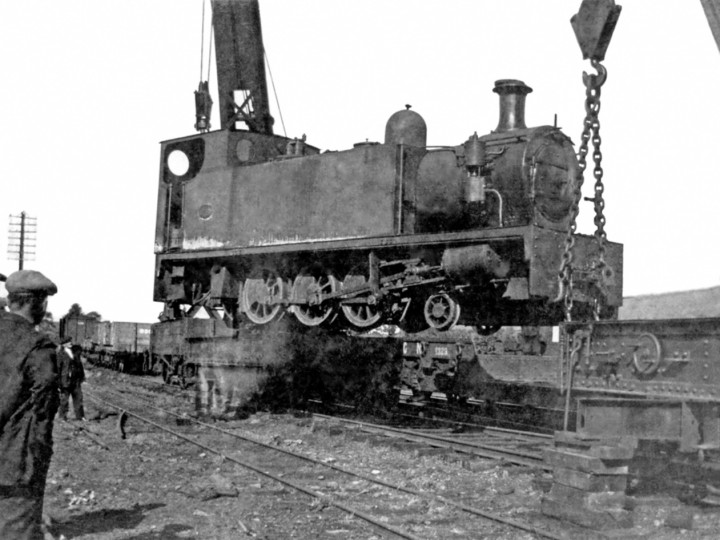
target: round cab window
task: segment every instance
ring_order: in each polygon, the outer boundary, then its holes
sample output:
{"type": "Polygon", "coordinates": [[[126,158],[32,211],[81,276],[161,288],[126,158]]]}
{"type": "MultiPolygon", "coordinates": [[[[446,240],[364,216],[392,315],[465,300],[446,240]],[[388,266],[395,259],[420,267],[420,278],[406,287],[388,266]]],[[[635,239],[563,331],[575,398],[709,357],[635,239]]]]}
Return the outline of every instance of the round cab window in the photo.
{"type": "Polygon", "coordinates": [[[169,169],[174,175],[179,177],[184,176],[188,172],[190,165],[189,159],[186,153],[180,150],[173,150],[168,156],[167,161],[167,165],[169,169]]]}

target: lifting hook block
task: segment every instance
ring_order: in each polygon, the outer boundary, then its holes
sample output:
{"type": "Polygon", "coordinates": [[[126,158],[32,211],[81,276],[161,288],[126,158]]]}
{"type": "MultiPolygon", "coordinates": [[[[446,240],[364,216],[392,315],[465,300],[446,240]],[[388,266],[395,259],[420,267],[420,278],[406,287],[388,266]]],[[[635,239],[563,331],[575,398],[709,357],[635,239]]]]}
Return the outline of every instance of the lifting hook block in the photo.
{"type": "Polygon", "coordinates": [[[581,49],[584,59],[588,58],[599,61],[603,60],[621,11],[622,6],[616,6],[614,0],[583,0],[578,13],[572,17],[570,21],[581,49]]]}
{"type": "Polygon", "coordinates": [[[591,62],[592,66],[597,70],[598,74],[589,74],[584,71],[583,74],[583,84],[588,88],[597,89],[601,87],[606,81],[607,77],[607,69],[598,61],[593,59],[591,62]]]}

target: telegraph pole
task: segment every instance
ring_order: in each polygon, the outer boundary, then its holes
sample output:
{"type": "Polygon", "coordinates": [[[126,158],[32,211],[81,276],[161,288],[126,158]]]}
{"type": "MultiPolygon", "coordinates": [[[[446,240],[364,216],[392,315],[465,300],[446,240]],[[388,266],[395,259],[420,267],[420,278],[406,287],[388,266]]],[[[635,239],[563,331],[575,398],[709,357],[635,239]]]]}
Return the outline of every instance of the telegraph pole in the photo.
{"type": "Polygon", "coordinates": [[[23,211],[20,215],[10,215],[9,224],[8,247],[8,258],[12,260],[18,260],[18,270],[24,269],[24,260],[33,260],[35,255],[37,227],[37,219],[29,216],[23,211]]]}

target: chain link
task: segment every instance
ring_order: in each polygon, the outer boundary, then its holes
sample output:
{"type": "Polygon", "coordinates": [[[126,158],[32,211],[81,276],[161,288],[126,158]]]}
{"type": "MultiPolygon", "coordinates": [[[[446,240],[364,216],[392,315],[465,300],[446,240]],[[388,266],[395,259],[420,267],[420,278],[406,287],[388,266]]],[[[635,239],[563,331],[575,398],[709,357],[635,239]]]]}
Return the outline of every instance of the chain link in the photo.
{"type": "MultiPolygon", "coordinates": [[[[578,155],[579,173],[576,181],[573,202],[570,209],[570,218],[567,232],[564,242],[564,250],[559,272],[560,290],[559,298],[564,301],[566,322],[572,321],[573,295],[573,253],[579,208],[584,180],[584,173],[587,166],[587,157],[590,141],[594,147],[593,158],[594,166],[593,175],[595,179],[594,194],[595,222],[596,230],[594,235],[598,246],[598,257],[597,270],[601,277],[605,267],[605,244],[606,240],[603,191],[604,193],[603,176],[599,114],[601,89],[606,77],[605,68],[594,58],[591,63],[598,72],[598,76],[583,74],[583,80],[586,87],[585,116],[578,155]]],[[[594,319],[600,319],[600,302],[594,302],[594,319]]]]}

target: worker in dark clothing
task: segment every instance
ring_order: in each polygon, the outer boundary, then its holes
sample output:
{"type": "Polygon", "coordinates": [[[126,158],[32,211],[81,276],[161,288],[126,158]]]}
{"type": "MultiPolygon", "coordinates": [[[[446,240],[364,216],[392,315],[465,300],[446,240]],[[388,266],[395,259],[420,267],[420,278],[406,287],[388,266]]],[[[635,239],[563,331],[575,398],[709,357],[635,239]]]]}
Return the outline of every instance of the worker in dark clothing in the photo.
{"type": "Polygon", "coordinates": [[[80,356],[81,350],[79,346],[71,346],[69,337],[62,340],[57,352],[60,390],[60,396],[59,415],[62,420],[67,420],[67,416],[70,398],[72,398],[74,415],[77,420],[85,421],[83,403],[83,396],[81,386],[85,379],[85,374],[80,356]]]}
{"type": "Polygon", "coordinates": [[[52,453],[52,434],[54,417],[58,407],[58,391],[56,357],[56,346],[47,336],[37,331],[36,326],[42,321],[47,309],[48,296],[57,293],[57,286],[40,273],[30,270],[22,270],[9,275],[6,284],[9,311],[0,313],[0,539],[29,540],[43,539],[42,510],[45,484],[52,453]]]}

